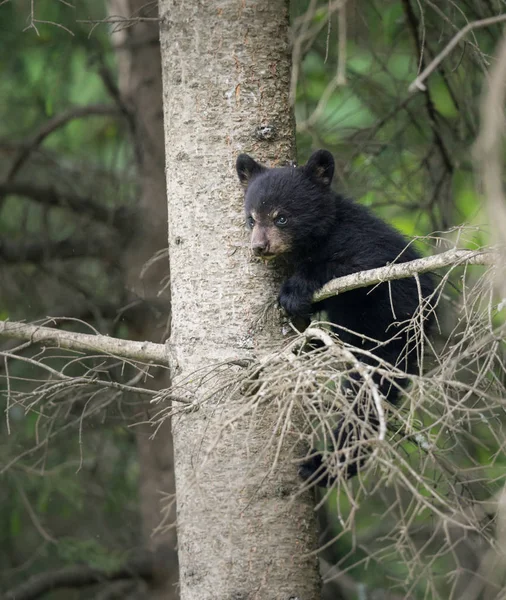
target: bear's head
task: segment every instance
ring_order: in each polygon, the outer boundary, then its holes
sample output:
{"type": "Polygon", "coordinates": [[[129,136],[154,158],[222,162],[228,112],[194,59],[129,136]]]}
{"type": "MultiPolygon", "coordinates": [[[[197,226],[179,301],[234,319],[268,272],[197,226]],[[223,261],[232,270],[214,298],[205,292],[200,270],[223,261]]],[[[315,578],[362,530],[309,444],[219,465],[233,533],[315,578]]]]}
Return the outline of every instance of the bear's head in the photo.
{"type": "Polygon", "coordinates": [[[258,163],[248,155],[242,154],[237,157],[236,167],[239,179],[245,190],[245,210],[247,226],[251,229],[251,247],[255,255],[267,260],[283,254],[291,253],[299,254],[316,246],[332,225],[336,208],[336,199],[331,190],[331,184],[334,171],[334,158],[328,151],[319,150],[312,154],[306,165],[299,167],[268,168],[258,163]]]}

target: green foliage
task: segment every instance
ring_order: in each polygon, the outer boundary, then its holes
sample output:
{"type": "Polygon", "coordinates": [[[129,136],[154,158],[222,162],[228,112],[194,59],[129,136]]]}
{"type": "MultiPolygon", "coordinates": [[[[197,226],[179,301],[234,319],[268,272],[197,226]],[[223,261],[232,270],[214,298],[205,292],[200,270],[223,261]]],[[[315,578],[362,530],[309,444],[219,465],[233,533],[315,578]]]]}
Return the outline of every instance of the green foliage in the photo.
{"type": "MultiPolygon", "coordinates": [[[[107,569],[116,567],[123,559],[125,550],[140,543],[137,491],[139,476],[133,432],[125,428],[125,411],[100,389],[81,401],[79,386],[64,396],[49,390],[26,410],[16,400],[16,393],[27,392],[48,379],[48,372],[22,361],[8,361],[11,390],[9,400],[5,376],[0,383],[3,402],[0,423],[0,593],[34,574],[80,562],[107,569]],[[95,408],[95,412],[88,420],[86,411],[95,408]]],[[[116,105],[100,73],[104,67],[115,80],[116,67],[107,27],[97,27],[90,38],[88,25],[77,23],[77,18],[99,18],[106,14],[103,1],[80,0],[76,9],[55,0],[36,0],[35,17],[49,22],[27,30],[30,3],[0,2],[0,184],[6,180],[20,149],[29,146],[35,135],[63,113],[85,105],[116,105]]],[[[31,153],[11,181],[38,188],[54,190],[54,197],[70,195],[112,210],[131,205],[136,193],[132,151],[123,117],[95,115],[71,120],[53,130],[31,153]]],[[[102,306],[120,305],[124,291],[119,285],[118,266],[110,257],[82,258],[2,262],[2,289],[0,293],[0,318],[33,320],[85,305],[92,315],[84,317],[103,331],[114,333],[115,323],[102,314],[102,306]]],[[[48,245],[75,238],[93,241],[100,237],[120,246],[117,234],[109,223],[98,222],[88,215],[68,208],[64,202],[51,206],[33,196],[9,195],[0,198],[0,235],[3,243],[21,252],[31,244],[48,245]]],[[[58,350],[46,353],[45,365],[73,377],[94,368],[103,376],[114,377],[114,366],[92,358],[78,361],[58,350]]],[[[69,330],[91,332],[84,324],[73,321],[59,325],[69,330]]],[[[28,360],[38,356],[36,347],[22,352],[28,360]]],[[[122,325],[123,337],[130,337],[122,325]]]]}
{"type": "MultiPolygon", "coordinates": [[[[42,24],[37,26],[39,36],[32,28],[20,35],[27,22],[27,15],[21,10],[13,10],[14,3],[8,3],[0,7],[0,51],[2,71],[0,82],[0,96],[4,100],[0,105],[0,137],[10,137],[14,134],[25,135],[32,132],[49,118],[72,106],[112,102],[97,70],[101,62],[114,69],[114,60],[109,48],[109,41],[106,27],[96,28],[92,37],[88,37],[89,26],[77,24],[75,11],[62,3],[46,0],[37,0],[35,17],[58,25],[42,24]]],[[[106,164],[115,156],[118,167],[126,167],[127,155],[117,156],[118,138],[108,124],[109,120],[100,116],[87,119],[74,120],[54,132],[45,143],[46,148],[91,158],[97,164],[106,164]]],[[[86,14],[87,10],[80,1],[81,13],[86,14]]],[[[87,1],[87,5],[94,6],[97,2],[87,1]]]]}
{"type": "MultiPolygon", "coordinates": [[[[428,8],[420,16],[419,5],[412,5],[414,17],[407,15],[403,1],[386,1],[379,3],[369,2],[361,5],[360,12],[347,12],[347,54],[344,59],[348,83],[335,89],[317,120],[308,125],[307,121],[336,73],[338,58],[337,14],[332,15],[330,32],[325,26],[305,48],[297,93],[296,113],[299,126],[299,150],[301,163],[315,147],[326,146],[339,158],[339,186],[361,201],[378,210],[408,235],[423,235],[436,228],[443,229],[466,220],[481,218],[480,201],[471,178],[472,168],[469,151],[476,135],[477,104],[466,99],[479,97],[482,79],[481,56],[474,48],[465,53],[456,49],[428,79],[426,93],[410,94],[407,88],[419,72],[461,26],[476,17],[476,13],[451,10],[448,22],[442,24],[440,14],[428,8]],[[469,184],[454,183],[464,176],[469,184]],[[412,25],[419,26],[417,41],[412,25]],[[423,47],[423,58],[417,52],[423,47]]],[[[475,31],[471,41],[485,53],[492,50],[499,28],[475,31]]],[[[309,4],[300,2],[293,7],[294,17],[301,17],[309,4]]],[[[323,2],[313,17],[313,25],[322,20],[323,2]]]]}
{"type": "Polygon", "coordinates": [[[112,551],[96,540],[91,538],[84,540],[68,537],[60,538],[57,548],[58,554],[63,563],[70,564],[81,563],[85,563],[92,567],[98,568],[104,570],[112,570],[116,569],[124,563],[125,557],[124,553],[112,551]]]}

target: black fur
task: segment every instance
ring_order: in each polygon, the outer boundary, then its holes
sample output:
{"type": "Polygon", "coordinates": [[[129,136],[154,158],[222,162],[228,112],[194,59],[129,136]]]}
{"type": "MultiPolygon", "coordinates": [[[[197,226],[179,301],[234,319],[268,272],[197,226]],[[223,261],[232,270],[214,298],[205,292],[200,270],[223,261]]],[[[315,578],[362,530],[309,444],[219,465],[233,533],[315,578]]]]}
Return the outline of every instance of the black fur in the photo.
{"type": "MultiPolygon", "coordinates": [[[[414,373],[417,367],[417,353],[409,346],[408,333],[398,324],[411,318],[419,307],[419,296],[415,278],[409,278],[347,292],[328,299],[315,306],[312,301],[313,294],[332,279],[357,272],[384,266],[389,263],[410,261],[420,257],[412,246],[408,246],[401,234],[362,206],[333,192],[330,186],[334,170],[334,159],[328,151],[320,150],[312,155],[305,166],[268,169],[260,165],[247,155],[238,156],[237,170],[242,183],[246,186],[245,199],[246,218],[253,227],[252,238],[260,239],[255,248],[257,254],[271,257],[269,239],[282,237],[285,255],[293,269],[293,273],[282,285],[279,296],[279,303],[291,316],[308,317],[316,311],[325,310],[336,332],[344,342],[370,351],[380,358],[408,373],[414,373]],[[366,341],[346,330],[355,331],[384,344],[366,341]],[[273,222],[273,213],[282,227],[273,222]],[[252,213],[257,217],[254,223],[251,217],[252,213]]],[[[314,453],[314,458],[302,467],[301,473],[305,478],[314,477],[316,471],[322,472],[322,456],[314,453]]],[[[381,392],[392,403],[396,402],[399,392],[396,386],[377,380],[381,392]]],[[[433,291],[433,284],[429,274],[420,275],[421,294],[426,299],[433,291]]],[[[340,439],[339,446],[344,447],[347,432],[340,431],[335,434],[340,439]]],[[[347,472],[348,476],[355,474],[358,466],[354,463],[350,465],[347,472]]],[[[430,326],[432,316],[427,316],[425,324],[426,332],[430,326]]],[[[330,484],[330,479],[324,476],[319,483],[325,485],[330,484]]]]}

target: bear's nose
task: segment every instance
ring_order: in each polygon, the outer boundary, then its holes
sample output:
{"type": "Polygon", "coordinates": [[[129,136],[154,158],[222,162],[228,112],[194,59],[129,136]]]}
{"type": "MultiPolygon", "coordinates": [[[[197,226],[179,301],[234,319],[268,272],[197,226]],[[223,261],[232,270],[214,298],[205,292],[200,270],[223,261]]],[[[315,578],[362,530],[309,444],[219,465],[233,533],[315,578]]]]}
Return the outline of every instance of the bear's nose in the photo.
{"type": "Polygon", "coordinates": [[[252,244],[251,248],[253,252],[256,256],[261,256],[267,253],[267,244],[261,242],[252,244]]]}

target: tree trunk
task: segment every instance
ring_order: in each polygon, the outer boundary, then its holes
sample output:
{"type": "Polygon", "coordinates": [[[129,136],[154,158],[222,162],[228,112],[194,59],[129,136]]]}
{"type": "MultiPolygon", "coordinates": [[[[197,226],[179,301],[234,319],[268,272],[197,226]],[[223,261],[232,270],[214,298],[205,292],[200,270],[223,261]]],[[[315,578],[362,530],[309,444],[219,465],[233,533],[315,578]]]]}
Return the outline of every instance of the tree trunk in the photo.
{"type": "MultiPolygon", "coordinates": [[[[236,155],[245,151],[274,166],[294,156],[294,127],[289,101],[290,65],[286,0],[229,0],[183,3],[177,0],[160,0],[160,36],[163,68],[172,314],[170,344],[177,368],[177,381],[192,389],[200,399],[220,385],[218,373],[212,380],[190,376],[219,362],[251,356],[281,342],[281,329],[277,313],[267,322],[257,318],[267,302],[276,298],[279,282],[271,271],[251,261],[244,221],[241,193],[234,167],[236,155]]],[[[247,418],[237,420],[237,404],[214,395],[195,411],[178,415],[174,422],[181,600],[299,599],[312,600],[319,598],[319,577],[316,556],[307,554],[317,549],[317,533],[311,494],[292,495],[301,488],[293,458],[285,446],[274,474],[269,474],[275,451],[271,440],[277,417],[276,407],[269,408],[260,425],[247,418]],[[230,418],[234,426],[222,427],[230,418]]]]}
{"type": "MultiPolygon", "coordinates": [[[[132,339],[161,342],[167,334],[167,320],[170,309],[169,293],[160,293],[168,274],[168,261],[165,254],[142,273],[144,267],[156,253],[167,248],[167,205],[165,183],[161,68],[158,23],[150,19],[119,30],[111,36],[116,49],[119,72],[119,88],[122,101],[132,115],[135,147],[140,183],[140,197],[137,209],[139,216],[132,225],[132,235],[124,256],[126,283],[134,298],[147,301],[140,309],[133,312],[136,318],[130,329],[132,339]]],[[[157,531],[162,521],[175,522],[175,507],[166,514],[162,514],[164,496],[174,493],[173,449],[170,422],[165,422],[155,439],[151,439],[153,428],[147,424],[134,427],[137,442],[140,472],[139,494],[143,536],[146,547],[158,551],[156,570],[160,575],[152,584],[150,599],[176,600],[179,596],[176,584],[178,575],[175,528],[157,531]]],[[[157,12],[143,0],[109,0],[108,8],[111,16],[133,17],[157,17],[157,12]]],[[[153,389],[167,388],[170,384],[167,372],[160,369],[145,383],[153,389]]],[[[149,400],[137,399],[144,402],[141,421],[148,421],[154,408],[149,405],[149,400]]]]}

